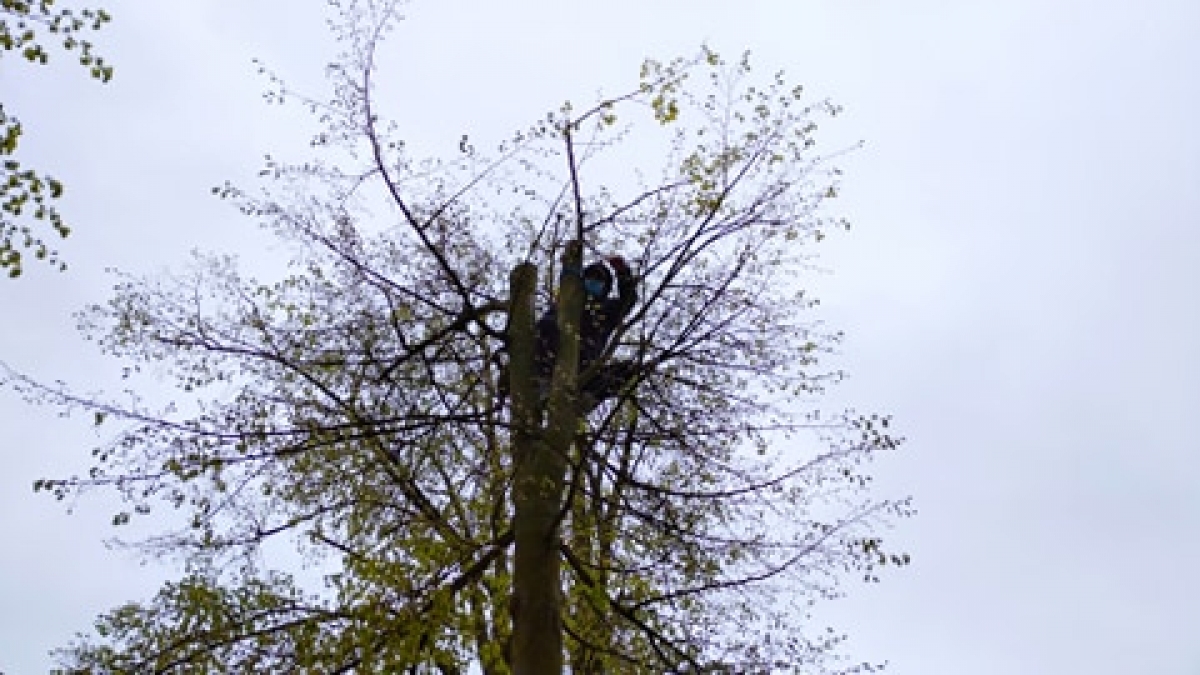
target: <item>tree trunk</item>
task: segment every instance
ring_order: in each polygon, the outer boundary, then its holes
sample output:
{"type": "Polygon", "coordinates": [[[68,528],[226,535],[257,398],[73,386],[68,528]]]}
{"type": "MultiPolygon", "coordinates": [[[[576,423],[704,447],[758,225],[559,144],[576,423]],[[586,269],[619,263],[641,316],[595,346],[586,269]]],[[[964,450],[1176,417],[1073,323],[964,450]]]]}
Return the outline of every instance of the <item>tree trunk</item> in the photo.
{"type": "MultiPolygon", "coordinates": [[[[536,268],[524,263],[513,270],[509,338],[515,478],[513,491],[515,550],[514,554],[512,663],[514,675],[559,675],[564,669],[559,534],[568,451],[579,421],[575,398],[579,353],[579,327],[583,301],[581,280],[577,274],[564,274],[558,298],[559,346],[548,405],[548,422],[542,434],[533,356],[535,344],[533,302],[536,268]]],[[[581,270],[582,251],[578,244],[571,244],[563,257],[564,269],[581,270]]]]}

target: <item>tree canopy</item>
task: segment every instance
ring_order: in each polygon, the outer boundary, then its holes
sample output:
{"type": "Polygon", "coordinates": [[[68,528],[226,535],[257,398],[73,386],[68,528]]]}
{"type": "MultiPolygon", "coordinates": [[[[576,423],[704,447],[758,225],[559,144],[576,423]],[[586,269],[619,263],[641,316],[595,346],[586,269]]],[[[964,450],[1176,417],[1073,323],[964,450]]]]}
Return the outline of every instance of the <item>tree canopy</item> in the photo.
{"type": "Polygon", "coordinates": [[[567,103],[488,153],[464,138],[456,155],[432,160],[412,157],[376,95],[379,41],[397,21],[393,4],[345,1],[332,25],[345,49],[331,69],[332,97],[307,96],[280,85],[279,97],[310,105],[324,125],[313,144],[319,156],[301,165],[269,161],[262,192],[226,185],[214,190],[290,245],[293,272],[268,282],[245,275],[231,256],[199,255],[189,272],[159,278],[122,277],[110,302],[83,312],[83,329],[136,379],[143,368],[176,384],[180,398],[167,404],[90,396],[9,374],[32,399],[89,412],[98,424],[119,424],[88,476],[39,480],[35,487],[63,497],[94,488],[117,489],[129,503],[116,525],[166,509],[184,514],[185,526],[140,543],[146,551],[182,557],[189,572],[148,601],[116,608],[59,655],[64,672],[537,672],[520,626],[545,620],[562,639],[536,654],[576,673],[665,672],[861,672],[875,666],[845,660],[841,633],[809,626],[811,604],[839,593],[839,578],[849,571],[874,581],[881,567],[907,564],[909,555],[885,547],[880,527],[911,512],[907,501],[873,496],[865,464],[898,445],[885,415],[819,411],[819,396],[842,376],[826,363],[841,335],[824,327],[800,281],[812,264],[813,246],[844,222],[824,214],[824,202],[836,196],[837,170],[815,144],[816,121],[839,111],[777,75],[758,79],[746,58],[729,61],[710,49],[670,62],[647,61],[630,90],[581,109],[567,103]],[[640,301],[618,329],[609,357],[637,364],[618,397],[582,404],[574,353],[581,302],[578,278],[562,271],[609,252],[623,254],[637,274],[640,301]],[[566,337],[547,396],[538,395],[530,369],[533,315],[554,302],[566,337]],[[643,141],[665,148],[633,183],[604,188],[603,160],[643,141]],[[263,563],[262,550],[279,539],[330,571],[315,589],[263,563]]]}
{"type": "MultiPolygon", "coordinates": [[[[6,269],[10,277],[18,277],[23,271],[23,249],[30,249],[38,260],[45,259],[62,269],[66,267],[36,230],[48,227],[61,237],[66,237],[71,231],[54,202],[63,195],[63,183],[51,175],[25,165],[18,154],[19,142],[24,130],[23,123],[0,103],[0,269],[6,269]]],[[[0,0],[0,55],[11,57],[14,53],[22,61],[36,65],[49,64],[54,43],[64,51],[77,53],[80,65],[87,69],[92,78],[105,82],[111,79],[114,70],[94,49],[93,43],[84,36],[88,31],[97,31],[112,18],[102,9],[58,9],[54,0],[0,0]]]]}

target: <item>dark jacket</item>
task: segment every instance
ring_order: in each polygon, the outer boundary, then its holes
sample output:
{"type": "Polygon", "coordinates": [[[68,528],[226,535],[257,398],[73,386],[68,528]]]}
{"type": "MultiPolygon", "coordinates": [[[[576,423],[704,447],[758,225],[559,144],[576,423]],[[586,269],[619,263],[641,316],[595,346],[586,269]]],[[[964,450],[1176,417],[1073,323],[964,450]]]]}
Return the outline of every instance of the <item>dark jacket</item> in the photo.
{"type": "MultiPolygon", "coordinates": [[[[637,300],[636,281],[630,272],[626,271],[617,275],[618,296],[599,299],[585,299],[581,323],[580,346],[580,373],[604,353],[613,332],[630,312],[637,300]]],[[[537,339],[535,362],[539,376],[548,379],[552,372],[559,344],[556,307],[552,306],[537,322],[537,339]]]]}

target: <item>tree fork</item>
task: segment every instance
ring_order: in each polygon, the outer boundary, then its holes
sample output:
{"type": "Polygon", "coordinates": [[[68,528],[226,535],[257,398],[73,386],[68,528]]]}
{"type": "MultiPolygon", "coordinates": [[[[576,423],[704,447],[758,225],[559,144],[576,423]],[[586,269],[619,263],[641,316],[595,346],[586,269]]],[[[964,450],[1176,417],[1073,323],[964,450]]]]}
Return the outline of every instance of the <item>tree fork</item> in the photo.
{"type": "Polygon", "coordinates": [[[553,675],[564,672],[562,624],[560,525],[568,452],[578,421],[576,386],[579,355],[579,330],[583,299],[581,276],[582,246],[578,241],[569,243],[562,259],[564,270],[577,272],[562,275],[557,312],[560,342],[549,395],[546,431],[541,433],[539,394],[535,385],[533,296],[537,269],[531,264],[517,265],[510,278],[512,303],[509,326],[510,369],[513,424],[514,482],[513,495],[515,543],[512,610],[513,616],[512,661],[514,675],[553,675]]]}

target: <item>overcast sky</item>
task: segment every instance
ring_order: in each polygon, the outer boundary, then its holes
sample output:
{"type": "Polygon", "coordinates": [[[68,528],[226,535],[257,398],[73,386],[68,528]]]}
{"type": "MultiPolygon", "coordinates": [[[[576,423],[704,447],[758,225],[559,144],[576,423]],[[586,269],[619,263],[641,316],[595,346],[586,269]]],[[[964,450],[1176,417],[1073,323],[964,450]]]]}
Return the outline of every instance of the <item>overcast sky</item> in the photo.
{"type": "MultiPolygon", "coordinates": [[[[878,467],[881,494],[913,494],[921,514],[895,530],[915,564],[874,587],[848,582],[849,597],[826,608],[821,617],[850,632],[853,657],[889,661],[895,675],[1200,674],[1200,461],[1193,422],[1200,419],[1200,69],[1200,4],[1194,0],[1123,2],[1095,0],[740,2],[610,0],[605,3],[417,0],[393,41],[393,59],[383,68],[404,94],[384,103],[419,147],[450,149],[463,132],[494,137],[520,127],[567,98],[582,102],[633,83],[641,57],[689,54],[703,41],[729,53],[751,48],[762,69],[783,68],[812,91],[845,104],[848,114],[823,128],[823,141],[867,144],[845,162],[844,199],[834,205],[854,221],[853,231],[828,245],[823,262],[833,273],[815,280],[830,321],[848,333],[842,363],[853,377],[830,402],[894,413],[908,445],[878,467]]],[[[4,107],[27,122],[22,155],[65,179],[75,234],[60,247],[72,268],[63,275],[32,265],[20,281],[0,281],[0,358],[21,370],[91,388],[110,386],[120,364],[105,361],[74,331],[73,310],[107,297],[106,267],[148,272],[178,265],[192,248],[239,251],[248,261],[267,254],[253,224],[208,195],[213,184],[251,180],[264,153],[302,154],[305,134],[297,112],[264,105],[252,58],[260,57],[294,81],[316,86],[333,47],[321,36],[324,2],[289,0],[109,1],[115,21],[98,40],[117,70],[114,82],[100,87],[66,62],[33,72],[6,57],[0,83],[4,107]]],[[[108,499],[83,499],[73,511],[29,490],[34,478],[85,470],[95,437],[84,420],[64,420],[0,391],[0,671],[13,675],[46,671],[49,649],[62,645],[106,608],[150,594],[171,569],[139,566],[128,554],[106,550],[108,499]]]]}

